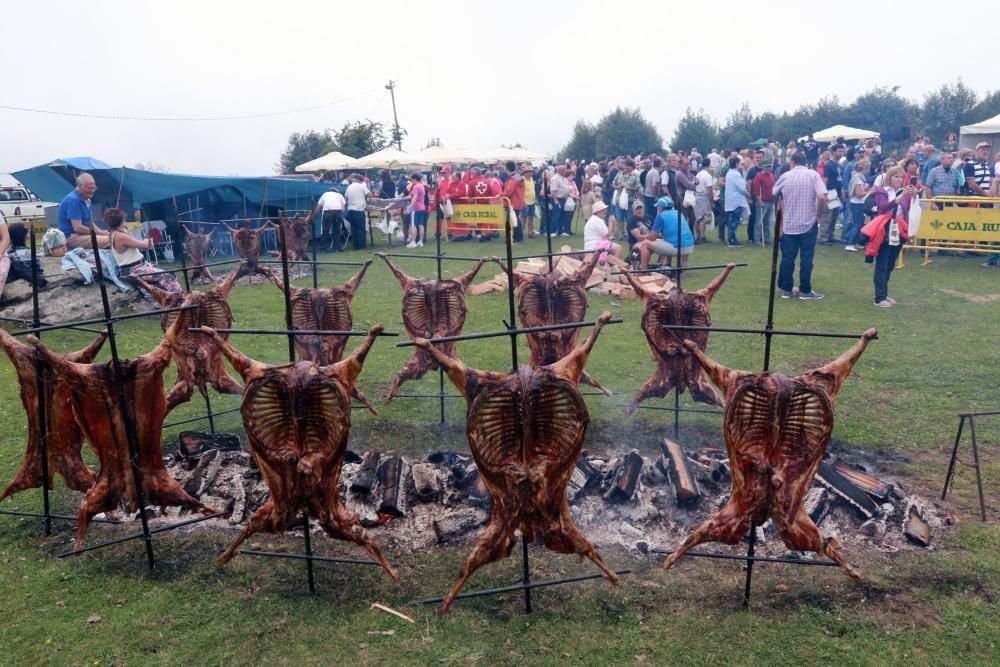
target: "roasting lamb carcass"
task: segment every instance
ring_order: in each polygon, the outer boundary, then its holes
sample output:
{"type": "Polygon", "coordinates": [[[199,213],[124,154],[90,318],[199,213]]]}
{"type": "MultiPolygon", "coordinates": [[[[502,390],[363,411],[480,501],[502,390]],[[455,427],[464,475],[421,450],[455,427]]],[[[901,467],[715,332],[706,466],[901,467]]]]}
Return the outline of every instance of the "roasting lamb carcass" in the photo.
{"type": "MultiPolygon", "coordinates": [[[[295,327],[306,330],[350,331],[353,325],[352,300],[372,260],[368,259],[352,278],[341,286],[330,288],[309,288],[289,287],[292,310],[292,320],[295,327]]],[[[331,365],[341,360],[348,336],[295,335],[295,347],[301,359],[323,366],[331,365]]],[[[367,407],[374,415],[377,411],[358,388],[353,387],[353,396],[367,407]]],[[[277,276],[272,276],[272,281],[283,291],[285,286],[277,276]]]]}
{"type": "Polygon", "coordinates": [[[237,252],[241,260],[240,266],[237,270],[238,278],[247,275],[251,277],[258,272],[270,277],[272,272],[269,268],[259,263],[261,248],[259,230],[251,228],[249,220],[245,220],[238,229],[231,227],[227,224],[223,224],[232,236],[237,252]]]}
{"type": "Polygon", "coordinates": [[[684,292],[675,285],[665,294],[647,291],[629,272],[625,274],[644,304],[641,327],[645,334],[657,365],[655,373],[641,388],[626,411],[627,416],[633,414],[640,403],[652,397],[662,398],[676,388],[687,389],[694,400],[711,405],[722,405],[722,401],[705,376],[700,364],[684,346],[684,341],[692,341],[702,352],[706,348],[710,331],[672,330],[664,325],[711,326],[709,307],[713,298],[736,265],[731,263],[704,288],[693,292],[684,292]]]}
{"type": "MultiPolygon", "coordinates": [[[[78,526],[75,549],[82,548],[87,526],[94,515],[116,509],[121,500],[127,501],[130,512],[139,509],[124,421],[118,398],[119,387],[112,362],[84,364],[71,361],[69,356],[51,351],[32,335],[28,339],[52,367],[58,382],[68,384],[72,390],[71,402],[75,416],[86,438],[98,455],[100,467],[95,484],[84,495],[78,513],[78,526]]],[[[206,506],[185,492],[171,476],[164,465],[161,448],[162,428],[166,412],[163,384],[163,374],[171,359],[171,348],[181,323],[176,321],[155,350],[131,360],[120,360],[126,398],[138,448],[138,464],[144,498],[148,505],[179,506],[209,515],[218,511],[206,506]]]]}
{"type": "Polygon", "coordinates": [[[722,390],[725,398],[724,437],[733,479],[732,494],[722,509],[698,528],[661,566],[665,569],[671,567],[684,553],[700,543],[710,541],[736,545],[753,524],[760,526],[770,517],[788,549],[810,551],[834,560],[852,577],[860,580],[861,576],[845,559],[835,538],[824,538],[802,505],[829,442],[833,427],[835,397],[852,368],[877,332],[870,328],[849,350],[825,366],[791,378],[773,372],[753,373],[729,370],[705,355],[693,341],[684,344],[698,360],[714,384],[722,390]]]}
{"type": "MultiPolygon", "coordinates": [[[[403,288],[402,315],[404,327],[411,339],[455,336],[461,334],[467,312],[465,292],[484,263],[488,261],[499,261],[497,257],[482,258],[466,273],[451,279],[419,279],[408,276],[383,253],[375,253],[385,261],[403,288]]],[[[437,369],[438,365],[433,355],[426,350],[415,348],[414,355],[398,373],[387,395],[387,400],[391,400],[404,382],[421,378],[427,371],[437,369]]],[[[445,355],[452,355],[456,342],[439,343],[439,348],[445,355]]]]}
{"type": "MultiPolygon", "coordinates": [[[[592,253],[590,260],[569,276],[555,270],[543,275],[524,275],[512,272],[517,294],[517,314],[522,328],[582,322],[589,304],[585,289],[586,282],[590,278],[599,259],[600,253],[592,253]]],[[[525,334],[531,354],[531,365],[538,366],[551,364],[568,355],[574,348],[580,332],[579,328],[566,329],[525,334]]],[[[611,396],[609,391],[585,371],[580,380],[611,396]]],[[[501,267],[507,272],[506,262],[500,262],[501,267]]]]}
{"type": "Polygon", "coordinates": [[[166,313],[161,316],[161,327],[165,333],[179,319],[182,323],[172,347],[172,354],[177,367],[177,380],[167,396],[167,414],[180,404],[191,399],[195,386],[204,397],[209,383],[222,394],[242,394],[243,386],[229,375],[222,356],[217,347],[203,335],[188,329],[203,326],[209,326],[215,329],[231,328],[234,318],[227,301],[228,295],[239,276],[239,271],[234,271],[220,284],[205,291],[179,292],[168,292],[152,285],[135,276],[129,279],[148,292],[163,309],[187,305],[197,305],[196,309],[166,313]]]}
{"type": "Polygon", "coordinates": [[[382,327],[375,324],[364,341],[349,357],[333,365],[321,366],[305,361],[280,365],[268,365],[248,358],[207,327],[202,329],[220,348],[244,379],[246,387],[241,410],[251,451],[270,492],[268,499],[253,515],[239,537],[218,559],[223,565],[237,554],[240,543],[259,531],[282,532],[300,512],[315,519],[332,538],[352,541],[363,547],[398,581],[399,576],[361,526],[357,515],[348,511],[340,495],[338,486],[350,431],[350,395],[365,359],[382,327]]]}
{"type": "Polygon", "coordinates": [[[574,553],[589,558],[600,568],[604,577],[616,585],[619,581],[574,523],[565,491],[581,449],[590,417],[578,386],[589,354],[601,329],[612,317],[606,311],[582,344],[557,362],[544,367],[523,366],[515,373],[494,373],[475,370],[431,345],[425,338],[416,339],[416,344],[433,356],[467,400],[467,438],[479,472],[492,497],[491,520],[462,567],[457,580],[442,603],[441,612],[445,613],[471,574],[480,567],[510,555],[518,529],[529,542],[540,536],[550,550],[560,553],[574,553]]]}
{"type": "MultiPolygon", "coordinates": [[[[45,411],[46,440],[48,465],[48,488],[52,488],[53,477],[57,472],[63,477],[68,487],[84,493],[93,486],[96,477],[81,457],[83,434],[75,419],[70,401],[71,388],[68,383],[56,382],[51,366],[45,359],[38,359],[38,365],[42,374],[41,384],[45,411]]],[[[0,328],[0,343],[13,364],[19,384],[21,400],[28,419],[28,442],[23,462],[15,477],[0,494],[0,501],[25,489],[40,487],[43,482],[40,437],[35,349],[18,341],[4,330],[0,328]]],[[[69,361],[89,364],[95,358],[106,338],[106,334],[101,334],[83,350],[65,355],[69,361]]]]}
{"type": "Polygon", "coordinates": [[[309,261],[308,247],[312,228],[311,221],[297,216],[290,220],[282,210],[279,214],[279,223],[270,222],[275,227],[282,226],[285,236],[285,240],[288,250],[289,259],[294,260],[309,261]]]}
{"type": "Polygon", "coordinates": [[[186,239],[184,245],[185,249],[192,260],[193,265],[199,267],[192,270],[190,277],[191,283],[199,278],[203,278],[214,284],[216,281],[209,268],[201,265],[208,263],[208,257],[212,234],[211,232],[205,233],[197,233],[193,232],[184,225],[181,226],[186,234],[186,239]]]}

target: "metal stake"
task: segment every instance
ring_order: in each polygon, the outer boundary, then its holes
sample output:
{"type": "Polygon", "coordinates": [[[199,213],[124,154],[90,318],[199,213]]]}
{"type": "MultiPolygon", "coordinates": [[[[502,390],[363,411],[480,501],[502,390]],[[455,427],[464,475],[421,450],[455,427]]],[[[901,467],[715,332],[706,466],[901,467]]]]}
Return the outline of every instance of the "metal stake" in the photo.
{"type": "Polygon", "coordinates": [[[755,546],[757,537],[756,532],[757,527],[755,522],[751,521],[749,543],[747,553],[747,559],[743,606],[748,609],[750,602],[755,546]]]}
{"type": "MultiPolygon", "coordinates": [[[[38,404],[37,410],[39,447],[41,460],[42,478],[42,488],[44,520],[44,531],[46,536],[51,536],[51,519],[49,485],[50,483],[47,444],[47,413],[45,403],[45,386],[44,369],[39,350],[35,349],[33,354],[35,374],[35,387],[38,404]]],[[[38,293],[38,266],[37,248],[34,228],[30,228],[29,232],[32,269],[32,327],[40,327],[40,315],[38,293]]],[[[49,380],[55,382],[54,377],[49,380]]]]}

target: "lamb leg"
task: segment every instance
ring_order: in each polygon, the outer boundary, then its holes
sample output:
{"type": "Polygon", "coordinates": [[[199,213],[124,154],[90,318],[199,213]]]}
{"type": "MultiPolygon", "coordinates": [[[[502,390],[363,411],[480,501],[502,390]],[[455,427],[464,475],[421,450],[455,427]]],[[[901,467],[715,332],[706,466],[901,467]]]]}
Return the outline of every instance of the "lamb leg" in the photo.
{"type": "Polygon", "coordinates": [[[576,383],[585,372],[585,366],[589,355],[602,329],[612,317],[611,311],[605,311],[598,319],[595,325],[582,344],[577,347],[565,357],[550,366],[556,375],[568,379],[576,383]]]}
{"type": "Polygon", "coordinates": [[[594,387],[607,396],[613,396],[612,392],[595,379],[587,372],[584,370],[581,376],[580,381],[594,387]]]}
{"type": "Polygon", "coordinates": [[[512,532],[495,511],[489,524],[478,540],[472,552],[461,567],[458,578],[444,599],[439,610],[439,614],[447,614],[454,600],[466,582],[476,570],[486,564],[497,561],[510,555],[515,544],[512,532]]]}
{"type": "Polygon", "coordinates": [[[407,289],[410,284],[414,282],[414,279],[405,274],[402,270],[387,257],[385,253],[380,252],[374,254],[383,259],[399,282],[401,286],[404,290],[407,289]]]}
{"type": "Polygon", "coordinates": [[[750,526],[751,520],[750,515],[740,511],[737,501],[734,494],[721,510],[707,520],[685,540],[683,544],[661,564],[661,568],[665,570],[671,567],[688,551],[702,542],[711,541],[721,542],[729,545],[738,543],[747,532],[750,526]]]}
{"type": "Polygon", "coordinates": [[[564,496],[558,523],[545,533],[545,545],[553,551],[561,552],[560,546],[569,547],[568,551],[586,557],[599,567],[602,572],[602,576],[614,585],[620,585],[620,579],[607,565],[596,551],[590,541],[582,534],[573,521],[568,501],[564,496]]]}
{"type": "Polygon", "coordinates": [[[736,267],[735,263],[729,263],[718,276],[712,280],[709,284],[695,293],[706,296],[706,305],[710,304],[715,295],[721,287],[729,275],[736,267]]]}
{"type": "Polygon", "coordinates": [[[218,565],[224,565],[230,561],[233,557],[239,553],[239,546],[249,537],[257,532],[270,530],[274,523],[274,502],[269,498],[253,515],[249,520],[246,526],[237,538],[221,556],[217,559],[218,565]]]}
{"type": "Polygon", "coordinates": [[[839,550],[840,544],[835,538],[824,538],[816,525],[801,506],[791,522],[781,522],[779,517],[774,517],[781,536],[786,545],[791,549],[816,552],[820,556],[826,556],[838,563],[848,575],[857,580],[862,581],[863,577],[855,568],[851,566],[839,550]]]}
{"type": "Polygon", "coordinates": [[[333,538],[351,541],[366,549],[373,558],[398,582],[400,578],[398,571],[390,565],[369,535],[358,523],[358,517],[352,514],[343,506],[338,497],[328,511],[323,511],[320,515],[319,524],[333,538]]]}
{"type": "Polygon", "coordinates": [[[662,398],[666,396],[668,392],[674,388],[674,383],[672,374],[663,372],[663,369],[658,367],[655,375],[648,380],[640,389],[629,406],[625,411],[626,416],[632,415],[641,403],[653,397],[662,398]]]}
{"type": "Polygon", "coordinates": [[[835,397],[841,385],[863,353],[870,341],[876,337],[878,331],[874,328],[870,328],[864,332],[861,338],[838,358],[822,367],[814,370],[806,374],[803,379],[825,388],[832,402],[835,397]]]}
{"type": "Polygon", "coordinates": [[[461,285],[463,292],[467,289],[483,265],[488,261],[499,261],[499,257],[485,257],[480,259],[469,271],[454,278],[455,281],[461,285]]]}
{"type": "Polygon", "coordinates": [[[684,343],[685,348],[695,357],[713,383],[725,393],[727,380],[736,373],[730,369],[723,366],[700,350],[694,342],[686,339],[684,343]]]}
{"type": "Polygon", "coordinates": [[[453,384],[462,392],[466,392],[469,370],[467,366],[460,360],[446,354],[437,348],[424,338],[418,338],[414,340],[415,345],[430,355],[440,366],[444,368],[453,384]]]}
{"type": "Polygon", "coordinates": [[[373,260],[372,261],[369,257],[351,279],[342,285],[342,288],[348,291],[352,297],[358,288],[361,281],[373,260]]]}

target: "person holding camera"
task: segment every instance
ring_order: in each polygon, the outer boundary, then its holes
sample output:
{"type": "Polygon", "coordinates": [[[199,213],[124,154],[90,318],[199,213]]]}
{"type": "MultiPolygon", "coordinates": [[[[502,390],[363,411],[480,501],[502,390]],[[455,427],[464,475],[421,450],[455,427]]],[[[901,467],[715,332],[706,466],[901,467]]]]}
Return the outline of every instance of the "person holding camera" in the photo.
{"type": "Polygon", "coordinates": [[[875,199],[878,215],[861,230],[862,236],[868,239],[865,254],[865,262],[874,264],[874,305],[881,308],[890,308],[897,304],[895,300],[888,296],[888,282],[904,243],[909,240],[908,227],[909,211],[916,188],[912,185],[904,185],[905,173],[901,167],[891,167],[886,173],[882,184],[875,189],[875,199]]]}

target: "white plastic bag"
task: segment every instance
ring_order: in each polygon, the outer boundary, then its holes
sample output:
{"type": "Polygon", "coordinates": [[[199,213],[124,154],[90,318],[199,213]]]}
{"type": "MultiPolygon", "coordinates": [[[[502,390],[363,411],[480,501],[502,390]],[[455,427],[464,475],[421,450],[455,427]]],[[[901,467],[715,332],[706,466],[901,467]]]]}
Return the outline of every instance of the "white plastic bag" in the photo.
{"type": "Polygon", "coordinates": [[[919,197],[914,197],[911,202],[909,213],[908,228],[910,237],[914,238],[918,235],[922,214],[921,201],[919,197]]]}
{"type": "Polygon", "coordinates": [[[572,197],[568,197],[565,204],[563,208],[564,212],[571,212],[575,210],[576,206],[576,201],[572,197]]]}
{"type": "Polygon", "coordinates": [[[625,188],[622,188],[619,195],[618,200],[618,206],[623,210],[627,211],[629,203],[628,192],[625,188]]]}
{"type": "Polygon", "coordinates": [[[692,190],[686,190],[682,202],[683,206],[687,208],[687,207],[694,208],[696,203],[695,192],[692,190]]]}

